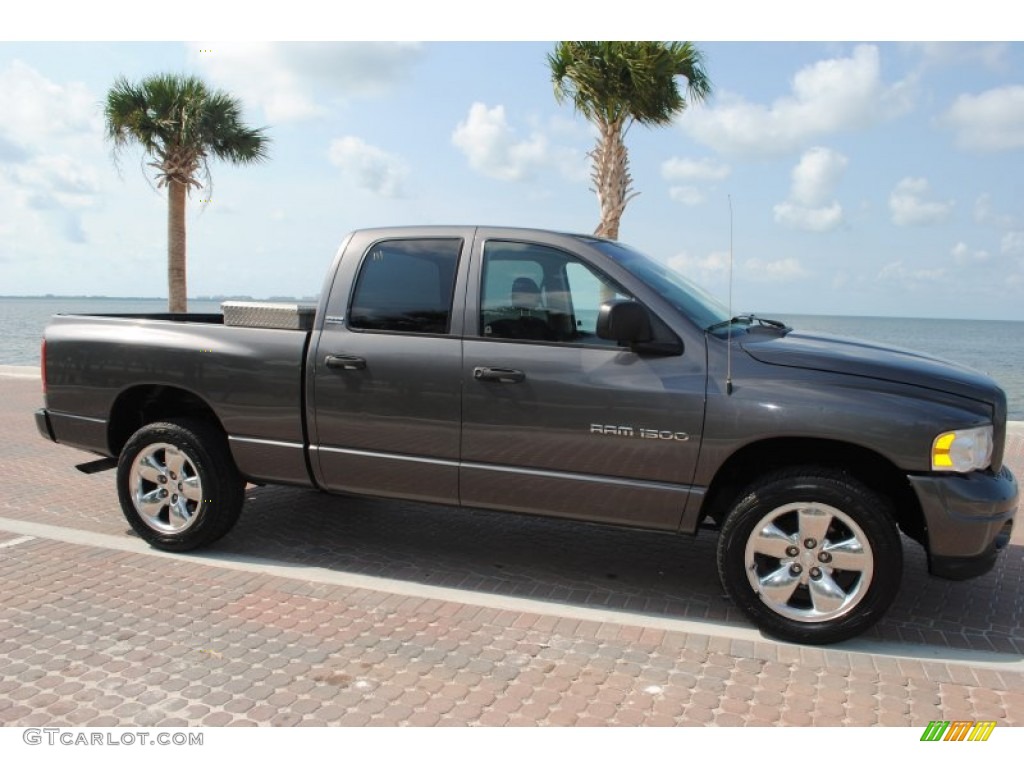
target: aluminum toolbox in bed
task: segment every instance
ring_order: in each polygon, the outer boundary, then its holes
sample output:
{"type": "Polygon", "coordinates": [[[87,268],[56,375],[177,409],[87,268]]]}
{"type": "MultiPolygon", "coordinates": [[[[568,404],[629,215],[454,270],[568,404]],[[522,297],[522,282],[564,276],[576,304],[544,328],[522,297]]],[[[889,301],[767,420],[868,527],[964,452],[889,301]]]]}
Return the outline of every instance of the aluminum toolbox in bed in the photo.
{"type": "Polygon", "coordinates": [[[221,304],[225,325],[236,326],[310,331],[313,327],[316,309],[314,305],[287,303],[228,301],[221,304]]]}

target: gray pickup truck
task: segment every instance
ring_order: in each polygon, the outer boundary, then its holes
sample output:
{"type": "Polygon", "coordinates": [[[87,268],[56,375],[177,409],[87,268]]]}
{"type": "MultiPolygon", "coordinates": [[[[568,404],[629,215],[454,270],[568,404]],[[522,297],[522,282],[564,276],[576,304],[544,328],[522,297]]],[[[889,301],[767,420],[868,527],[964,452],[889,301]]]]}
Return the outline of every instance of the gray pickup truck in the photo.
{"type": "Polygon", "coordinates": [[[428,227],[363,230],[349,234],[336,255],[315,307],[226,304],[223,315],[57,316],[46,330],[43,351],[45,406],[35,416],[44,437],[107,457],[84,467],[116,466],[119,503],[133,528],[156,548],[179,551],[210,544],[229,531],[241,512],[246,481],[544,515],[672,532],[718,528],[717,564],[727,594],[765,633],[794,642],[829,643],[852,637],[880,619],[898,591],[902,568],[902,532],[925,548],[932,575],[960,580],[986,573],[1009,540],[1018,500],[1016,481],[1003,463],[1007,399],[995,382],[980,372],[909,351],[801,331],[753,315],[733,317],[717,302],[660,263],[624,245],[590,236],[511,228],[428,227]]]}

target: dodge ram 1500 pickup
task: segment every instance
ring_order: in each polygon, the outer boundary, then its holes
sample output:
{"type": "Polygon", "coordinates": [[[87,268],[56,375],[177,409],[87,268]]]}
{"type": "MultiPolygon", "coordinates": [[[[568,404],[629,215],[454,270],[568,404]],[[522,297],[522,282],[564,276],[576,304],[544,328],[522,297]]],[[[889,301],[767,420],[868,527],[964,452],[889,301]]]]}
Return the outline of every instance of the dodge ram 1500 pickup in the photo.
{"type": "Polygon", "coordinates": [[[666,266],[616,241],[547,231],[469,226],[360,230],[343,240],[314,307],[226,304],[221,315],[56,316],[45,332],[42,357],[45,405],[35,416],[42,436],[116,460],[119,503],[131,526],[154,547],[178,552],[209,544],[230,531],[243,506],[245,483],[298,485],[328,491],[528,513],[682,533],[718,528],[717,565],[726,593],[764,633],[802,643],[831,643],[859,634],[882,616],[896,595],[902,571],[902,532],[925,548],[931,574],[956,580],[986,573],[1009,540],[1018,500],[1017,483],[1003,463],[1007,399],[995,382],[980,372],[914,352],[796,330],[756,315],[735,316],[666,266]]]}

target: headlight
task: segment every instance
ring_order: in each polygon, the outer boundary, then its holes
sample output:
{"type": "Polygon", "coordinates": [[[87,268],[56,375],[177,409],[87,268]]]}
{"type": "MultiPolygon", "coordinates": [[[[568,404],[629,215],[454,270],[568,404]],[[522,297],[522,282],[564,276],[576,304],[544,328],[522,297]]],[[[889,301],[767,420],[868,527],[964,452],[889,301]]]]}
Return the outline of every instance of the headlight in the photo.
{"type": "Polygon", "coordinates": [[[988,425],[983,427],[946,432],[937,436],[933,442],[931,453],[931,466],[933,471],[947,471],[964,473],[986,468],[990,465],[993,448],[993,427],[988,425]]]}

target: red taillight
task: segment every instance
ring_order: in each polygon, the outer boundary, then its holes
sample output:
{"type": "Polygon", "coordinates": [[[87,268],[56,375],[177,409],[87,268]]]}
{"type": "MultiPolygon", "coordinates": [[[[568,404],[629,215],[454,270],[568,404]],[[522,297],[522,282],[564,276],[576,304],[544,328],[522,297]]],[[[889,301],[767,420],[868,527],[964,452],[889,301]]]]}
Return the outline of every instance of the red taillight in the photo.
{"type": "Polygon", "coordinates": [[[45,396],[47,389],[46,360],[46,342],[44,337],[41,344],[40,363],[41,372],[42,390],[45,396]]]}

